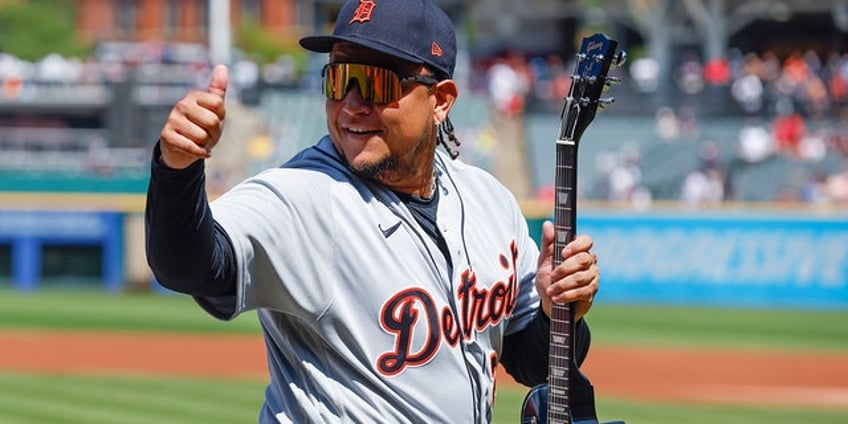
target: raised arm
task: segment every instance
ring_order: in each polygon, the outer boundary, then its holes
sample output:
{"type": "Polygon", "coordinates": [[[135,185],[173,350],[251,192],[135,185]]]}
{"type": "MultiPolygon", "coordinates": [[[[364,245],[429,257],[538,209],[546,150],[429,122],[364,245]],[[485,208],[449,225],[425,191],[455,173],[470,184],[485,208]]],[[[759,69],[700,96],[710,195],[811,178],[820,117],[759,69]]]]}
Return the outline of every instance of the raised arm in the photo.
{"type": "Polygon", "coordinates": [[[215,68],[207,91],[192,91],[176,104],[170,113],[153,154],[145,215],[146,225],[146,250],[148,263],[159,283],[173,290],[197,296],[222,296],[235,294],[235,262],[232,247],[225,233],[215,224],[209,207],[205,189],[204,159],[208,158],[221,136],[225,115],[225,96],[228,76],[226,67],[220,65],[215,68]]]}

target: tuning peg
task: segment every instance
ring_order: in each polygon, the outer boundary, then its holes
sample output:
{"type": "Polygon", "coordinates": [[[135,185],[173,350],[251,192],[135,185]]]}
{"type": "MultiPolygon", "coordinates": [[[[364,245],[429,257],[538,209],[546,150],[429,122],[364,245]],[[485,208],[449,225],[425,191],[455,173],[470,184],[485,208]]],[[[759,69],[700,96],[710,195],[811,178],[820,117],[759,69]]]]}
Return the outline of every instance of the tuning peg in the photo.
{"type": "Polygon", "coordinates": [[[618,67],[624,64],[627,60],[627,55],[626,51],[622,50],[620,50],[614,54],[611,64],[617,67],[618,67]]]}
{"type": "Polygon", "coordinates": [[[622,81],[621,77],[609,76],[607,76],[604,82],[606,87],[609,87],[614,84],[618,84],[622,81]]]}
{"type": "Polygon", "coordinates": [[[615,99],[614,97],[608,97],[606,98],[600,98],[598,101],[599,105],[598,103],[599,108],[603,110],[604,109],[614,103],[615,99]]]}

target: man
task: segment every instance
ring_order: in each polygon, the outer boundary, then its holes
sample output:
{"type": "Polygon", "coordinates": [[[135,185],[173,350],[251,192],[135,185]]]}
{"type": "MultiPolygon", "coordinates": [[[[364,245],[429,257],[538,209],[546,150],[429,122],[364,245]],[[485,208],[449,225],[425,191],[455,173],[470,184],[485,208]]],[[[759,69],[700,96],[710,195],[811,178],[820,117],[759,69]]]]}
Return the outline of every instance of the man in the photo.
{"type": "MultiPolygon", "coordinates": [[[[329,134],[279,168],[251,177],[208,205],[205,195],[203,167],[219,138],[225,117],[226,67],[216,66],[207,91],[190,93],[173,107],[154,152],[147,210],[148,261],[158,280],[168,288],[192,295],[203,308],[218,319],[230,319],[248,310],[257,310],[265,337],[271,378],[259,419],[260,423],[347,422],[490,422],[496,366],[501,363],[517,380],[529,385],[544,382],[547,374],[548,328],[551,302],[574,302],[577,318],[587,313],[598,287],[599,273],[588,236],[580,236],[563,250],[563,264],[552,270],[554,227],[545,223],[541,253],[536,247],[515,199],[495,178],[436,149],[438,141],[455,153],[456,145],[448,114],[458,94],[452,78],[457,47],[452,22],[429,0],[351,0],[342,7],[332,36],[305,37],[300,43],[309,50],[331,53],[323,74],[329,134]]],[[[588,348],[588,329],[581,319],[578,326],[578,357],[584,357],[588,348]]]]}

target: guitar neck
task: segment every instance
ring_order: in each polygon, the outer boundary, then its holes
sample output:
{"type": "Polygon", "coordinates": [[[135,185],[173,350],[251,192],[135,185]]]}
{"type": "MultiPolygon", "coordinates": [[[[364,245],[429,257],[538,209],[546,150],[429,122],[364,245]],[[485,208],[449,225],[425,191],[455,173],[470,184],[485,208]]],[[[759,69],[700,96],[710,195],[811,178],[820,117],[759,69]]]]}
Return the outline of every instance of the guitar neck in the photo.
{"type": "MultiPolygon", "coordinates": [[[[612,104],[613,99],[600,97],[605,87],[619,79],[606,76],[611,64],[620,65],[626,56],[623,52],[616,53],[617,42],[600,33],[583,38],[571,84],[562,113],[559,135],[556,140],[555,192],[554,219],[555,232],[553,262],[555,268],[563,263],[561,251],[575,238],[577,206],[577,146],[582,134],[594,117],[599,106],[612,104]]],[[[547,401],[546,407],[548,424],[572,424],[572,415],[577,422],[597,421],[594,404],[594,392],[591,384],[578,368],[575,356],[575,313],[571,304],[553,304],[551,314],[548,381],[546,385],[547,401]],[[574,393],[568,393],[574,387],[574,393]]],[[[533,415],[541,406],[534,395],[525,402],[525,414],[535,423],[539,415],[533,415]]],[[[535,389],[530,395],[538,393],[535,389]]]]}
{"type": "MultiPolygon", "coordinates": [[[[554,304],[552,308],[549,355],[549,390],[548,423],[570,423],[570,403],[568,394],[574,348],[574,312],[569,304],[554,304]]],[[[556,147],[555,196],[554,214],[555,234],[553,263],[556,268],[562,261],[561,251],[573,239],[576,228],[576,207],[577,187],[576,183],[577,167],[577,143],[569,141],[559,140],[556,147]]]]}
{"type": "MultiPolygon", "coordinates": [[[[556,147],[556,159],[555,182],[556,202],[554,206],[554,212],[556,235],[554,245],[555,253],[559,253],[566,245],[574,239],[574,232],[576,228],[576,217],[577,207],[576,203],[577,193],[577,144],[574,142],[559,140],[556,147]]],[[[559,265],[563,260],[560,254],[554,254],[554,266],[559,265]]]]}

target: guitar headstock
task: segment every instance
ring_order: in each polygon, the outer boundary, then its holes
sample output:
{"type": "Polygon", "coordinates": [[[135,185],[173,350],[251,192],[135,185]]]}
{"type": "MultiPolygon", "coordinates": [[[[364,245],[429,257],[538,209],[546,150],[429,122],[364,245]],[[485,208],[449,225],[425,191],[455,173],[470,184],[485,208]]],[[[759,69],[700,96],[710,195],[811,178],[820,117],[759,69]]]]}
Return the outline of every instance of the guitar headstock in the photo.
{"type": "Polygon", "coordinates": [[[620,66],[626,59],[626,52],[616,50],[618,42],[603,34],[597,33],[591,36],[583,38],[580,51],[577,55],[577,62],[571,85],[562,116],[562,124],[560,140],[576,143],[583,132],[593,120],[598,107],[605,107],[614,102],[614,98],[600,98],[601,94],[609,85],[620,82],[618,78],[607,76],[611,66],[620,66]]]}

